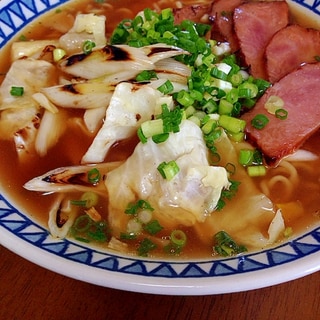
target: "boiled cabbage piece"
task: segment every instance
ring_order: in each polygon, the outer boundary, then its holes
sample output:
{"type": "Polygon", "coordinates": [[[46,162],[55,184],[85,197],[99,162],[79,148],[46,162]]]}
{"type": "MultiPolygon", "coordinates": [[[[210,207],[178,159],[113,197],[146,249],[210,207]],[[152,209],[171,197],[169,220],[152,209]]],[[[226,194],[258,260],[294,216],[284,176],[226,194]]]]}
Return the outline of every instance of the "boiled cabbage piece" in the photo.
{"type": "Polygon", "coordinates": [[[154,89],[148,85],[143,85],[127,83],[124,82],[117,85],[108,107],[103,125],[97,134],[88,150],[82,159],[82,163],[99,163],[103,161],[111,146],[117,141],[131,137],[135,134],[139,125],[143,122],[150,119],[155,115],[161,113],[161,104],[167,104],[169,108],[173,106],[172,97],[163,95],[159,90],[154,89]]]}
{"type": "MultiPolygon", "coordinates": [[[[3,138],[14,141],[17,153],[20,160],[27,160],[27,156],[35,153],[35,149],[39,150],[39,146],[35,146],[38,130],[41,120],[41,106],[37,100],[32,97],[37,94],[40,88],[51,85],[55,82],[57,77],[55,67],[47,61],[28,59],[17,60],[13,62],[5,78],[0,87],[0,98],[1,102],[0,109],[0,133],[3,138]],[[23,95],[18,97],[11,95],[10,91],[12,87],[22,87],[24,91],[23,95]]],[[[48,136],[52,135],[53,129],[47,127],[48,136]]],[[[57,127],[54,127],[57,131],[57,127]]]]}
{"type": "Polygon", "coordinates": [[[108,174],[105,182],[109,197],[109,221],[112,229],[117,236],[121,232],[126,232],[126,228],[129,217],[124,212],[128,204],[141,199],[148,201],[154,209],[153,216],[163,227],[173,228],[179,225],[191,226],[198,222],[204,222],[215,208],[220,197],[222,189],[229,187],[228,175],[224,167],[216,167],[208,165],[207,150],[200,127],[188,120],[183,120],[178,133],[170,133],[168,140],[159,144],[154,143],[150,137],[145,144],[139,143],[132,154],[123,165],[108,174]],[[179,173],[171,180],[164,179],[157,170],[157,166],[164,161],[168,162],[175,160],[180,169],[179,173]]]}

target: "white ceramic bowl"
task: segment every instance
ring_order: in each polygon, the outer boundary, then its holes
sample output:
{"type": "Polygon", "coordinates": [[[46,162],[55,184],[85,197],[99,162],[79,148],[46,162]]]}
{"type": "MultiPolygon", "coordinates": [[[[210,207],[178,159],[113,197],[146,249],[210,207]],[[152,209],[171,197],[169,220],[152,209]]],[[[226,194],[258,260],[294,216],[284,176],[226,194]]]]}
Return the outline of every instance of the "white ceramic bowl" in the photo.
{"type": "MultiPolygon", "coordinates": [[[[192,261],[176,261],[152,260],[115,255],[81,245],[68,240],[55,240],[50,237],[47,230],[35,222],[24,212],[19,211],[0,188],[0,243],[17,254],[39,265],[61,274],[84,281],[103,286],[138,292],[179,295],[199,295],[236,292],[259,288],[284,282],[310,274],[320,269],[320,227],[315,227],[298,238],[274,248],[255,253],[251,253],[238,257],[223,259],[192,261]]],[[[0,7],[0,47],[2,47],[19,31],[38,16],[68,1],[66,0],[1,0],[0,7]]],[[[310,15],[310,19],[320,20],[320,7],[315,0],[306,1],[302,0],[296,0],[290,4],[296,8],[302,8],[310,15]]]]}

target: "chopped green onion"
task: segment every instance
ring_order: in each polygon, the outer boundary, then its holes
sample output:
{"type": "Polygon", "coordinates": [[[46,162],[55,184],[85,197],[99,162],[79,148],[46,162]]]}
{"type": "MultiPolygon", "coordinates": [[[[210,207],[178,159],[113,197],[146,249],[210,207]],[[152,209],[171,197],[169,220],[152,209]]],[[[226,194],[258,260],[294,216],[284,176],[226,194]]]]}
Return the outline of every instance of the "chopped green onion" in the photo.
{"type": "Polygon", "coordinates": [[[153,142],[155,142],[157,144],[164,142],[168,139],[169,135],[169,133],[164,133],[160,134],[154,135],[152,137],[153,142]]]}
{"type": "Polygon", "coordinates": [[[170,111],[167,105],[162,105],[162,114],[158,115],[156,119],[143,122],[137,133],[139,138],[142,143],[145,143],[150,136],[155,143],[160,143],[166,141],[169,136],[169,132],[179,132],[180,128],[179,126],[182,120],[183,112],[180,108],[176,108],[170,111]]]}
{"type": "Polygon", "coordinates": [[[246,166],[251,165],[253,164],[254,154],[254,150],[248,149],[241,149],[239,153],[239,164],[243,165],[241,166],[246,166]]]}
{"type": "Polygon", "coordinates": [[[74,230],[81,233],[86,231],[91,227],[92,223],[92,222],[91,218],[87,215],[81,215],[83,216],[79,216],[75,221],[73,225],[74,230]]]}
{"type": "Polygon", "coordinates": [[[278,119],[283,120],[287,119],[288,115],[288,111],[284,109],[280,108],[282,109],[277,109],[275,113],[275,115],[278,119]]]}
{"type": "Polygon", "coordinates": [[[163,120],[163,131],[167,133],[170,132],[178,132],[180,131],[180,127],[179,127],[181,123],[183,115],[183,110],[177,107],[171,111],[170,111],[168,107],[165,103],[163,106],[162,104],[162,113],[159,117],[163,120]]]}
{"type": "Polygon", "coordinates": [[[87,215],[82,215],[77,218],[74,223],[70,229],[71,235],[76,239],[80,241],[86,242],[90,242],[91,240],[99,242],[103,242],[107,241],[110,237],[110,231],[107,222],[103,220],[95,222],[87,215]]]}
{"type": "Polygon", "coordinates": [[[265,166],[261,165],[257,165],[259,166],[248,166],[247,169],[248,174],[250,177],[254,177],[265,176],[267,171],[265,166]]]}
{"type": "Polygon", "coordinates": [[[230,81],[234,87],[238,87],[243,81],[243,77],[241,73],[239,72],[235,74],[231,74],[230,81]]]}
{"type": "Polygon", "coordinates": [[[230,185],[228,189],[224,189],[221,191],[221,195],[217,205],[217,210],[221,210],[225,207],[226,203],[226,200],[231,200],[236,194],[238,190],[239,186],[241,182],[233,180],[229,180],[230,184],[230,185]]]}
{"type": "Polygon", "coordinates": [[[173,230],[171,233],[170,238],[171,242],[178,246],[182,247],[186,245],[187,239],[186,233],[181,230],[173,230]]]}
{"type": "Polygon", "coordinates": [[[228,133],[228,136],[232,141],[237,142],[241,142],[243,141],[245,137],[245,133],[243,132],[234,133],[230,132],[226,132],[228,133]]]}
{"type": "Polygon", "coordinates": [[[265,93],[266,89],[270,87],[271,83],[263,79],[258,78],[253,80],[254,84],[258,87],[258,93],[257,98],[261,97],[264,93],[265,93]]]}
{"type": "Polygon", "coordinates": [[[218,105],[217,102],[212,99],[208,99],[210,100],[206,100],[202,106],[202,109],[205,113],[210,114],[217,113],[218,109],[218,105]]]}
{"type": "Polygon", "coordinates": [[[137,238],[137,235],[133,233],[132,234],[128,233],[121,232],[120,235],[120,239],[123,240],[132,240],[137,238]]]}
{"type": "Polygon", "coordinates": [[[172,81],[167,80],[167,81],[157,88],[157,90],[164,94],[168,94],[172,92],[174,88],[172,83],[170,82],[172,81]]]}
{"type": "Polygon", "coordinates": [[[89,231],[87,235],[88,237],[89,238],[95,241],[99,242],[103,242],[107,241],[107,238],[104,232],[103,231],[99,231],[91,232],[89,231]]]}
{"type": "Polygon", "coordinates": [[[161,119],[154,119],[156,120],[151,120],[143,122],[141,125],[141,129],[143,133],[146,138],[152,137],[154,135],[160,134],[164,133],[163,126],[163,120],[161,119]]]}
{"type": "Polygon", "coordinates": [[[219,79],[223,80],[227,80],[228,76],[226,73],[220,70],[217,67],[213,67],[211,70],[211,76],[216,78],[219,79]]]}
{"type": "Polygon", "coordinates": [[[213,248],[219,255],[224,256],[230,256],[242,253],[243,252],[247,251],[246,247],[242,245],[238,245],[231,237],[227,232],[223,231],[220,231],[214,235],[214,244],[213,248]]]}
{"type": "Polygon", "coordinates": [[[26,36],[22,34],[22,35],[19,36],[19,41],[27,41],[27,37],[26,36]]]}
{"type": "Polygon", "coordinates": [[[162,230],[163,228],[159,223],[157,220],[153,220],[144,225],[143,229],[149,233],[149,234],[154,235],[162,230]]]}
{"type": "Polygon", "coordinates": [[[190,97],[196,101],[200,101],[199,102],[203,100],[203,95],[200,91],[193,89],[191,90],[190,91],[190,97]]]}
{"type": "Polygon", "coordinates": [[[99,183],[100,179],[101,179],[101,175],[100,171],[96,168],[91,169],[88,173],[87,178],[88,178],[88,182],[94,185],[98,183],[99,183]]]}
{"type": "Polygon", "coordinates": [[[149,8],[145,8],[143,12],[144,14],[145,20],[147,21],[151,21],[153,16],[153,11],[149,8]]]}
{"type": "Polygon", "coordinates": [[[236,166],[235,165],[231,163],[227,163],[225,166],[226,171],[231,175],[235,174],[236,170],[236,166]]]}
{"type": "Polygon", "coordinates": [[[127,224],[127,233],[130,234],[137,234],[141,232],[142,230],[142,226],[141,222],[136,219],[137,218],[133,218],[129,220],[127,224]]]}
{"type": "Polygon", "coordinates": [[[72,200],[71,199],[70,204],[73,205],[81,207],[86,207],[86,202],[87,204],[86,200],[72,200]]]}
{"type": "Polygon", "coordinates": [[[206,134],[208,134],[213,131],[212,130],[216,128],[217,124],[217,121],[213,119],[209,119],[201,128],[203,133],[206,134]]]}
{"type": "Polygon", "coordinates": [[[190,116],[188,119],[188,120],[193,122],[194,123],[198,126],[200,127],[201,123],[201,119],[200,121],[199,117],[192,115],[194,116],[190,116]]]}
{"type": "Polygon", "coordinates": [[[193,105],[194,101],[195,101],[191,96],[186,90],[180,90],[176,98],[179,104],[180,104],[185,107],[189,107],[189,106],[193,105]]]}
{"type": "Polygon", "coordinates": [[[273,95],[269,97],[264,106],[267,111],[271,114],[275,114],[277,110],[282,108],[284,105],[284,101],[278,96],[273,95]]]}
{"type": "Polygon", "coordinates": [[[12,86],[10,92],[11,95],[17,97],[19,97],[23,95],[24,93],[24,87],[22,87],[12,86]]]}
{"type": "Polygon", "coordinates": [[[292,227],[286,227],[283,234],[284,234],[284,237],[288,238],[289,237],[293,234],[293,230],[292,227]]]}
{"type": "Polygon", "coordinates": [[[172,9],[170,8],[165,8],[167,9],[163,9],[161,12],[161,16],[162,20],[167,20],[171,18],[172,16],[172,9]]]}
{"type": "Polygon", "coordinates": [[[93,41],[89,40],[86,40],[83,44],[82,49],[85,54],[89,54],[91,53],[93,49],[96,45],[93,41]]]}
{"type": "Polygon", "coordinates": [[[146,136],[144,134],[140,126],[137,131],[137,135],[139,139],[141,142],[142,143],[144,144],[145,143],[148,141],[146,136]]]}
{"type": "Polygon", "coordinates": [[[180,169],[176,162],[173,160],[172,160],[168,162],[168,163],[164,161],[157,167],[157,169],[163,178],[169,180],[169,181],[173,179],[176,174],[180,171],[180,169]]]}
{"type": "Polygon", "coordinates": [[[215,147],[213,148],[209,148],[210,152],[210,163],[211,165],[215,165],[218,164],[221,159],[221,157],[219,153],[217,152],[215,147]]]}
{"type": "Polygon", "coordinates": [[[266,116],[262,114],[257,114],[251,121],[251,125],[255,128],[259,130],[263,129],[267,124],[268,124],[269,120],[266,116]]]}
{"type": "Polygon", "coordinates": [[[148,81],[152,79],[158,79],[157,74],[154,70],[144,70],[137,75],[135,79],[137,82],[141,82],[148,81]]]}
{"type": "Polygon", "coordinates": [[[148,256],[149,252],[157,248],[157,245],[150,240],[151,239],[145,238],[144,238],[140,244],[140,245],[137,250],[139,256],[145,257],[148,256]]]}
{"type": "Polygon", "coordinates": [[[236,133],[243,132],[245,128],[246,124],[246,123],[244,120],[236,118],[226,115],[221,115],[218,121],[220,126],[226,130],[231,132],[232,133],[236,133]]]}
{"type": "Polygon", "coordinates": [[[239,153],[239,163],[243,166],[262,165],[263,161],[261,152],[256,149],[241,149],[239,153]]]}
{"type": "Polygon", "coordinates": [[[154,209],[150,204],[150,203],[144,200],[140,199],[135,203],[129,203],[125,211],[126,214],[136,215],[141,210],[146,210],[153,211],[154,209]]]}
{"type": "Polygon", "coordinates": [[[230,103],[233,104],[237,102],[239,97],[238,90],[236,88],[232,88],[227,94],[226,96],[226,100],[230,103]]]}
{"type": "Polygon", "coordinates": [[[219,114],[222,115],[222,114],[227,115],[231,115],[233,108],[233,104],[230,102],[226,100],[222,99],[221,98],[219,105],[219,114]]]}
{"type": "Polygon", "coordinates": [[[186,118],[188,118],[192,116],[196,111],[196,109],[192,106],[190,106],[185,109],[186,118]]]}
{"type": "Polygon", "coordinates": [[[60,48],[55,48],[53,51],[53,58],[54,62],[58,62],[59,61],[66,55],[66,51],[60,48]]]}
{"type": "Polygon", "coordinates": [[[253,83],[248,82],[244,82],[239,86],[239,97],[240,95],[243,96],[240,93],[243,89],[243,92],[247,92],[246,93],[244,97],[251,98],[255,98],[258,94],[259,91],[258,86],[253,83]]]}
{"type": "Polygon", "coordinates": [[[150,210],[142,210],[138,212],[137,216],[139,220],[142,223],[146,224],[150,222],[152,218],[152,211],[150,210]]]}
{"type": "Polygon", "coordinates": [[[98,194],[94,192],[88,191],[89,192],[85,192],[81,197],[81,201],[85,201],[85,206],[86,208],[90,208],[97,205],[99,198],[98,194]]]}
{"type": "Polygon", "coordinates": [[[82,242],[86,243],[90,243],[90,240],[82,237],[76,236],[74,236],[75,239],[82,242]]]}

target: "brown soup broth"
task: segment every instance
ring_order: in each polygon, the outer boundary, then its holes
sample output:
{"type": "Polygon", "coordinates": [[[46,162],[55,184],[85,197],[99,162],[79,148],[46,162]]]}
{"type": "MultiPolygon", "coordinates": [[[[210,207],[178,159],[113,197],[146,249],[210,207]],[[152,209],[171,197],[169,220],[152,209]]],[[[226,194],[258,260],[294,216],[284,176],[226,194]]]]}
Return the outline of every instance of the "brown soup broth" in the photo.
{"type": "MultiPolygon", "coordinates": [[[[48,209],[52,204],[55,198],[54,194],[43,195],[38,193],[25,190],[23,186],[27,181],[50,170],[64,166],[78,165],[81,158],[91,143],[93,137],[79,128],[76,124],[78,118],[81,122],[82,112],[71,110],[69,116],[68,130],[61,139],[61,143],[50,149],[47,155],[40,159],[36,156],[31,156],[26,163],[20,164],[12,141],[0,140],[0,167],[1,185],[9,199],[17,205],[22,211],[26,211],[30,216],[46,226],[48,218],[48,209]]],[[[75,1],[47,14],[23,30],[21,34],[17,35],[16,40],[22,34],[28,39],[50,39],[57,38],[71,28],[74,20],[74,16],[78,13],[94,12],[106,15],[107,19],[107,34],[110,35],[116,24],[124,18],[133,18],[137,12],[147,7],[156,8],[165,8],[171,6],[176,1],[160,0],[153,5],[148,1],[112,0],[102,4],[94,1],[82,0],[84,1],[75,1]],[[118,9],[112,8],[115,3],[118,9]]],[[[300,177],[300,183],[292,199],[284,199],[283,185],[276,185],[270,197],[276,204],[288,201],[299,201],[304,209],[304,214],[290,221],[290,226],[297,232],[302,232],[308,227],[319,221],[320,169],[320,158],[309,165],[297,166],[298,173],[300,177]]],[[[196,232],[191,228],[183,228],[187,234],[191,244],[187,252],[184,252],[184,257],[210,257],[212,248],[206,246],[202,247],[197,238],[196,232]]],[[[137,142],[136,137],[116,144],[112,149],[106,160],[110,161],[123,160],[131,154],[137,142]]],[[[304,145],[304,149],[309,150],[320,156],[320,133],[318,132],[311,137],[304,145]]],[[[0,73],[4,75],[9,65],[9,45],[2,52],[0,59],[0,73]]],[[[99,212],[103,213],[105,220],[107,216],[107,202],[104,198],[98,206],[99,212]]],[[[262,179],[255,179],[255,183],[259,185],[262,179]]],[[[236,198],[231,201],[242,201],[236,198]]],[[[272,171],[267,174],[272,175],[272,171]]]]}

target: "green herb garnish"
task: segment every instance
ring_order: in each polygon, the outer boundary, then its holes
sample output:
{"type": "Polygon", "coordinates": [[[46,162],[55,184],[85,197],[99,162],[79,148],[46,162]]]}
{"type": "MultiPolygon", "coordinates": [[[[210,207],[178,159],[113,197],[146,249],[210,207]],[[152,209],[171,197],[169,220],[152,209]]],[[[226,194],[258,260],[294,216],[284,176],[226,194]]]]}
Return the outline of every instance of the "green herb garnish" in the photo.
{"type": "Polygon", "coordinates": [[[214,244],[213,248],[215,252],[222,256],[231,256],[242,253],[247,251],[246,247],[242,245],[238,245],[231,237],[227,232],[223,231],[220,231],[214,235],[214,244]]]}

